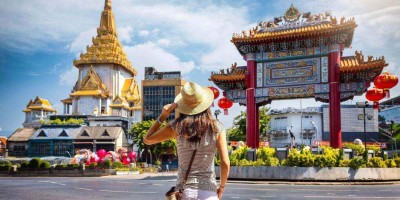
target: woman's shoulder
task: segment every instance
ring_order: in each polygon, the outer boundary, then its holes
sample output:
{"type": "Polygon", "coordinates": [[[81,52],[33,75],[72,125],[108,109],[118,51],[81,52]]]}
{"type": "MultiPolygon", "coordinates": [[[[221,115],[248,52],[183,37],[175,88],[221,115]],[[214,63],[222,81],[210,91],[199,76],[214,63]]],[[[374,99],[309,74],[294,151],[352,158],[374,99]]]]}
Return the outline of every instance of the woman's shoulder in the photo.
{"type": "Polygon", "coordinates": [[[218,134],[223,131],[225,130],[223,123],[218,120],[215,120],[214,122],[217,128],[217,132],[216,133],[218,134]]]}

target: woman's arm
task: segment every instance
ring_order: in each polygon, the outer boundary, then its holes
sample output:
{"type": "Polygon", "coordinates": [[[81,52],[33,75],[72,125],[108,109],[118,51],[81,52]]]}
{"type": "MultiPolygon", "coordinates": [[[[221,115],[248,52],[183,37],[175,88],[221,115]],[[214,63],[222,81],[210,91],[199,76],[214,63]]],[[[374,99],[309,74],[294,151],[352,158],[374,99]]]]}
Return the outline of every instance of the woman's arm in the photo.
{"type": "MultiPolygon", "coordinates": [[[[169,125],[166,126],[159,130],[160,124],[156,121],[151,127],[144,138],[144,142],[146,145],[150,145],[165,141],[166,140],[177,137],[176,136],[176,134],[169,125]]],[[[177,104],[169,104],[164,106],[161,114],[158,119],[162,122],[166,119],[167,119],[170,114],[174,111],[177,106],[177,104]]]]}
{"type": "Polygon", "coordinates": [[[217,141],[217,148],[220,158],[221,163],[220,174],[220,186],[217,191],[219,200],[220,199],[222,199],[222,194],[224,191],[229,173],[230,167],[230,161],[228,155],[226,137],[226,133],[224,129],[223,131],[218,134],[217,141]]]}

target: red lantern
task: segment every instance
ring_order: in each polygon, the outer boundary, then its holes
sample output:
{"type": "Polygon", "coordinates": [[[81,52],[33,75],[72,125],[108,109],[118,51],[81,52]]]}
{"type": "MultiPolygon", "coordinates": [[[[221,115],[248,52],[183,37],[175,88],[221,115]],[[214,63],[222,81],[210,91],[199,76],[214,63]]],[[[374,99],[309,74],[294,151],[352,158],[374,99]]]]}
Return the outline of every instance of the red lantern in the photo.
{"type": "Polygon", "coordinates": [[[390,98],[390,95],[389,90],[398,84],[398,77],[395,75],[391,74],[388,72],[384,72],[375,78],[374,83],[375,87],[379,89],[383,89],[385,93],[387,98],[390,98]]]}
{"type": "Polygon", "coordinates": [[[367,90],[366,97],[369,101],[373,101],[374,103],[373,109],[378,109],[379,107],[379,101],[385,98],[385,94],[384,90],[373,87],[367,90]]]}
{"type": "MultiPolygon", "coordinates": [[[[213,92],[214,96],[214,100],[218,98],[220,93],[218,89],[214,87],[210,86],[209,87],[213,92]]],[[[212,107],[214,107],[214,101],[212,104],[212,107]]]]}
{"type": "Polygon", "coordinates": [[[218,104],[219,107],[223,109],[224,109],[224,114],[227,115],[228,115],[228,108],[231,108],[233,104],[234,103],[225,97],[221,97],[223,98],[219,99],[218,104]]]}
{"type": "Polygon", "coordinates": [[[219,97],[220,93],[218,89],[214,87],[210,86],[209,88],[213,91],[214,95],[214,99],[217,99],[219,97]]]}

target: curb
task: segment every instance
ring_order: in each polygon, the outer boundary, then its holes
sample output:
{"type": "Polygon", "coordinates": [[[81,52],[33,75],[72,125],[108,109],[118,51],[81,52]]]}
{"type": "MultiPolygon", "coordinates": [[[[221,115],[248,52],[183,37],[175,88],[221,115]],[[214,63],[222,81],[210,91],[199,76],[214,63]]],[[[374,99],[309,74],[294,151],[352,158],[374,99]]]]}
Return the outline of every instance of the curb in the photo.
{"type": "Polygon", "coordinates": [[[233,180],[228,180],[228,183],[235,184],[255,184],[276,185],[400,185],[400,181],[380,181],[360,182],[361,181],[351,182],[348,181],[344,182],[339,182],[335,181],[329,182],[317,182],[309,181],[305,182],[297,181],[289,182],[291,181],[261,181],[233,180]]]}

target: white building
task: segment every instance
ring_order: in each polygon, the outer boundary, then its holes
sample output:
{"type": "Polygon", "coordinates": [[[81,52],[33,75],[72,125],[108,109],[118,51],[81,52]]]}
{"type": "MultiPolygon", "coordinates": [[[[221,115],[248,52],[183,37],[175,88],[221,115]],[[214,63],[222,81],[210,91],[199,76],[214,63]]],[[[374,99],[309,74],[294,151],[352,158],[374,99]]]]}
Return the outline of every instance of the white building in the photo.
{"type": "Polygon", "coordinates": [[[322,113],[320,107],[310,107],[303,109],[298,109],[289,107],[284,109],[271,109],[269,114],[271,118],[269,126],[270,142],[270,146],[275,147],[284,147],[289,146],[293,143],[294,145],[298,145],[302,144],[314,146],[316,140],[320,141],[322,138],[321,132],[322,128],[322,113]],[[290,131],[293,135],[291,136],[290,131]]]}
{"type": "MultiPolygon", "coordinates": [[[[307,145],[316,146],[316,140],[320,143],[329,144],[330,137],[329,132],[329,105],[323,105],[320,107],[309,107],[301,110],[296,108],[272,109],[269,114],[271,118],[269,126],[270,142],[270,146],[275,147],[284,147],[292,145],[292,138],[290,132],[292,132],[294,139],[293,145],[307,145]]],[[[358,108],[354,105],[341,105],[341,116],[342,142],[352,142],[356,139],[360,139],[364,142],[364,131],[363,108],[358,108]]],[[[365,109],[366,116],[365,137],[367,142],[379,141],[378,120],[378,110],[371,107],[365,109]]]]}

